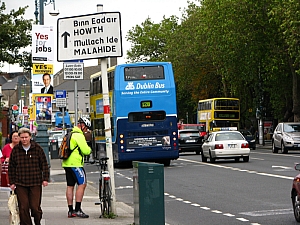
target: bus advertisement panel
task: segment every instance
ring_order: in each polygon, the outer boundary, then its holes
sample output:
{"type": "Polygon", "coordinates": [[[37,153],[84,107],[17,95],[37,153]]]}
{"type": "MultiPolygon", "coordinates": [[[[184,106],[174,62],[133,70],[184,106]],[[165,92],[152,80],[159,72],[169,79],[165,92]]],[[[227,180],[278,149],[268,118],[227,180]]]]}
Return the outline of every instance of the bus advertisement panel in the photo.
{"type": "MultiPolygon", "coordinates": [[[[179,157],[177,134],[178,136],[176,96],[174,76],[171,64],[166,62],[149,62],[147,63],[124,64],[108,69],[108,74],[111,99],[111,114],[112,134],[113,154],[115,162],[129,162],[135,160],[160,162],[166,165],[170,165],[170,161],[179,157]]],[[[95,147],[99,150],[105,149],[105,138],[103,109],[100,109],[102,98],[101,89],[94,84],[101,81],[101,74],[91,75],[91,83],[93,87],[91,91],[91,108],[95,109],[91,116],[92,124],[94,129],[95,147]]]]}

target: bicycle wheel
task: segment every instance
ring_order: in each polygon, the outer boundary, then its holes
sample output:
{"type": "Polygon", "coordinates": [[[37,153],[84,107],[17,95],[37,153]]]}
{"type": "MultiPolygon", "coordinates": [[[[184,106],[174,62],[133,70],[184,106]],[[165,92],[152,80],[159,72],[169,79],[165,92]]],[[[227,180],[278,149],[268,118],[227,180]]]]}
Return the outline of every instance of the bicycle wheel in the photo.
{"type": "Polygon", "coordinates": [[[108,181],[106,181],[104,185],[103,193],[102,210],[102,215],[109,215],[111,211],[111,192],[110,185],[108,181]]]}

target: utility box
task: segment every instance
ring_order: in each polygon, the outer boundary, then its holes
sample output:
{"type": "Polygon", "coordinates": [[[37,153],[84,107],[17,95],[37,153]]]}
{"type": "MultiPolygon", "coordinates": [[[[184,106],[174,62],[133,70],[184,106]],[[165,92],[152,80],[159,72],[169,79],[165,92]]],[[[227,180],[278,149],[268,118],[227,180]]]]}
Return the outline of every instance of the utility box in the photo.
{"type": "Polygon", "coordinates": [[[59,151],[58,142],[56,141],[52,142],[51,141],[50,145],[51,159],[59,159],[59,151]]]}
{"type": "Polygon", "coordinates": [[[35,140],[43,149],[46,156],[49,168],[50,168],[50,164],[49,149],[49,135],[47,131],[48,130],[46,125],[39,125],[37,129],[37,134],[35,140]]]}
{"type": "Polygon", "coordinates": [[[134,209],[134,225],[165,225],[165,217],[164,194],[164,165],[155,163],[149,163],[133,161],[133,187],[134,209]]]}

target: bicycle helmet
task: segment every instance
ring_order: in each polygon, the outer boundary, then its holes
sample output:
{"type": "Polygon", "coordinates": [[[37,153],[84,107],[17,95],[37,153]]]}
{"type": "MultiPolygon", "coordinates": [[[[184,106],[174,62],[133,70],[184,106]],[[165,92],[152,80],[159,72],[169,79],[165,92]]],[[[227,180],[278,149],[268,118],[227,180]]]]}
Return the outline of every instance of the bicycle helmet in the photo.
{"type": "Polygon", "coordinates": [[[84,123],[87,128],[90,129],[91,125],[91,123],[89,119],[85,117],[81,117],[80,119],[79,117],[78,123],[84,123]]]}

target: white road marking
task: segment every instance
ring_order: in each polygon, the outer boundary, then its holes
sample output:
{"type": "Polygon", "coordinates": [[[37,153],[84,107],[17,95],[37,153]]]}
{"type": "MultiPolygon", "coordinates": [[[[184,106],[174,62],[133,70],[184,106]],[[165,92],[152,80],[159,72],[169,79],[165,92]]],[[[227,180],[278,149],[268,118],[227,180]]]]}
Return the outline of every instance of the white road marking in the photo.
{"type": "MultiPolygon", "coordinates": [[[[225,166],[214,164],[202,162],[186,159],[179,158],[178,160],[180,160],[188,162],[192,162],[198,164],[203,164],[209,166],[220,168],[226,169],[230,169],[234,171],[242,171],[242,169],[238,168],[225,166]]],[[[295,178],[293,177],[286,176],[273,174],[267,173],[262,173],[255,171],[250,171],[248,170],[243,172],[251,173],[259,175],[273,177],[285,179],[292,180],[295,178]]]]}
{"type": "Polygon", "coordinates": [[[235,218],[238,220],[243,222],[247,222],[250,221],[244,218],[235,218]]]}
{"type": "Polygon", "coordinates": [[[293,209],[291,208],[287,209],[283,209],[269,210],[254,211],[250,212],[242,212],[239,214],[246,215],[254,217],[263,216],[276,215],[289,214],[293,214],[293,209]]]}

